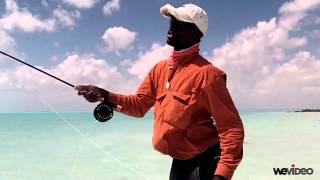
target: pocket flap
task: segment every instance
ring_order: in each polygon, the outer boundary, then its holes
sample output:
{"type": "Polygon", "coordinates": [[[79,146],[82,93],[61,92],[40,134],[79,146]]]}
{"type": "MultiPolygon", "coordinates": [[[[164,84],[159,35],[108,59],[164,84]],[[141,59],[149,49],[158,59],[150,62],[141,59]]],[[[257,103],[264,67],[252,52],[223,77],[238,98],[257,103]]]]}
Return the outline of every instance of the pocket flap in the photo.
{"type": "Polygon", "coordinates": [[[175,97],[181,100],[186,103],[190,100],[191,95],[190,94],[186,94],[178,91],[172,91],[171,94],[175,97]]]}
{"type": "Polygon", "coordinates": [[[162,93],[160,93],[160,94],[156,96],[156,100],[158,100],[166,96],[166,93],[164,92],[162,93]]]}

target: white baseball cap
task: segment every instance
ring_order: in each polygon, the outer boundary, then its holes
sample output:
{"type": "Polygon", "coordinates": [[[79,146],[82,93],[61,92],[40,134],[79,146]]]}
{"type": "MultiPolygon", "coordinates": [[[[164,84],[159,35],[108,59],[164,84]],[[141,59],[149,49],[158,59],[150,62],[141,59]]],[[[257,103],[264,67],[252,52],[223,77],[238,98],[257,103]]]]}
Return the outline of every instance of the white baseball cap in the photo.
{"type": "Polygon", "coordinates": [[[205,11],[201,8],[200,7],[193,4],[186,4],[181,7],[176,8],[169,4],[166,4],[160,8],[160,13],[164,16],[169,18],[171,14],[173,16],[177,19],[177,20],[192,23],[194,23],[205,36],[207,34],[208,26],[208,17],[205,11]]]}

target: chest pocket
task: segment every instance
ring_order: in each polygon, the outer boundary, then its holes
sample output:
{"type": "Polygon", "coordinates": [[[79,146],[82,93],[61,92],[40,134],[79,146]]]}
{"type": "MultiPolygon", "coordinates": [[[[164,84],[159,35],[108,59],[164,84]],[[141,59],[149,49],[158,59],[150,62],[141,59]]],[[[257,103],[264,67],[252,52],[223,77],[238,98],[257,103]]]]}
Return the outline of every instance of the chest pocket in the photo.
{"type": "Polygon", "coordinates": [[[169,91],[167,95],[167,103],[165,111],[165,121],[171,125],[176,127],[180,129],[185,129],[192,123],[191,120],[193,109],[195,105],[197,98],[197,94],[194,92],[173,91],[172,91],[169,91]]]}
{"type": "Polygon", "coordinates": [[[165,109],[165,105],[164,107],[163,102],[166,97],[166,92],[164,92],[160,93],[160,94],[156,96],[155,101],[155,106],[154,104],[155,108],[154,115],[156,119],[162,118],[164,118],[159,116],[163,116],[163,113],[165,109]]]}

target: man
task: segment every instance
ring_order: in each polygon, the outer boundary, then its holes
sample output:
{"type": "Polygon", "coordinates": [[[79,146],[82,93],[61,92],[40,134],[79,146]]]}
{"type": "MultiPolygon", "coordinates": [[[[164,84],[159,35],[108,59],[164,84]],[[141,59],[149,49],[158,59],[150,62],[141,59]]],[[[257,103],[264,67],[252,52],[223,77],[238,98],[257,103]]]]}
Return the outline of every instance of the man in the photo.
{"type": "Polygon", "coordinates": [[[199,55],[199,44],[201,39],[207,32],[208,25],[207,14],[198,6],[189,4],[176,8],[168,4],[160,9],[161,14],[170,18],[170,26],[167,37],[167,43],[175,48],[168,60],[161,61],[152,68],[138,89],[136,95],[123,95],[110,92],[92,85],[80,85],[76,87],[79,95],[83,95],[89,102],[96,102],[102,98],[117,106],[116,111],[132,116],[141,117],[153,106],[155,106],[155,115],[153,141],[153,145],[156,150],[173,158],[170,174],[170,180],[227,180],[231,179],[236,168],[242,160],[244,131],[242,122],[226,87],[226,74],[199,55]]]}

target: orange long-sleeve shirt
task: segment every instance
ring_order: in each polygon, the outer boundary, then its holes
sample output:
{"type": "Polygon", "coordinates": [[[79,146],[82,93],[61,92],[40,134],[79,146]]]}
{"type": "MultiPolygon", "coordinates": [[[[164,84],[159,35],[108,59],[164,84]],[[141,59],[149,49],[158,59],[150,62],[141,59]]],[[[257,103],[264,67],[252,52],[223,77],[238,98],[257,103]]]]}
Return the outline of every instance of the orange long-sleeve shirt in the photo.
{"type": "Polygon", "coordinates": [[[189,159],[205,151],[207,148],[220,142],[222,153],[215,174],[223,176],[230,180],[234,171],[242,159],[244,132],[242,121],[226,87],[226,76],[224,72],[215,67],[209,62],[197,53],[195,53],[184,60],[173,73],[165,61],[161,61],[152,68],[138,89],[136,95],[123,95],[109,92],[109,101],[114,104],[122,106],[122,109],[118,111],[127,115],[138,117],[143,117],[146,112],[154,105],[154,123],[153,144],[154,148],[164,154],[167,154],[178,159],[189,159]],[[212,116],[215,122],[213,124],[212,116]]]}

